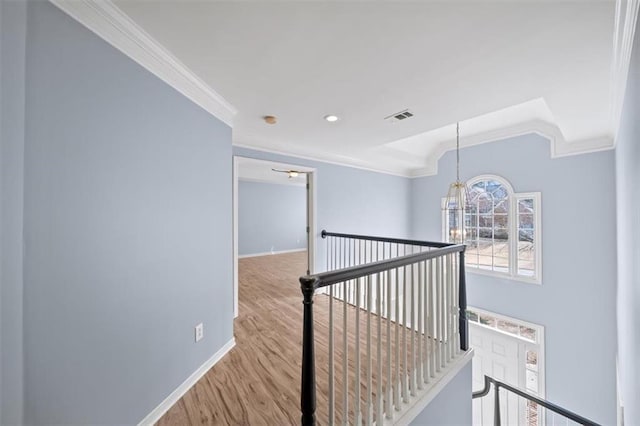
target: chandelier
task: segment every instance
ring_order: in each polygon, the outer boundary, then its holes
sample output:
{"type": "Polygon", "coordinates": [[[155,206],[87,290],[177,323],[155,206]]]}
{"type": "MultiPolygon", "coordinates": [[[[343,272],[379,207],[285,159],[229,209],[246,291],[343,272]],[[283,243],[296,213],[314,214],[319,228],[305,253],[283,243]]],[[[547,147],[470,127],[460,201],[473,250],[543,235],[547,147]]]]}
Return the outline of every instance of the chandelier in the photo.
{"type": "Polygon", "coordinates": [[[450,184],[447,195],[444,202],[443,209],[446,216],[446,220],[448,233],[448,241],[457,244],[463,244],[466,238],[465,221],[465,212],[470,211],[470,201],[469,192],[466,183],[460,181],[459,170],[460,157],[459,156],[459,123],[456,123],[456,181],[450,184]]]}

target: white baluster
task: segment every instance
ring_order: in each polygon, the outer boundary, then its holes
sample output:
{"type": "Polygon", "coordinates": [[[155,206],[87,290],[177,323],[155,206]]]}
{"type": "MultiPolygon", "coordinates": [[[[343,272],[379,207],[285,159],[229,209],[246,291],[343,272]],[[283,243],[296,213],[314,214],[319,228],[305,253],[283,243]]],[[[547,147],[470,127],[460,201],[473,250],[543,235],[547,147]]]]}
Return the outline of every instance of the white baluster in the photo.
{"type": "Polygon", "coordinates": [[[367,276],[367,281],[367,353],[367,372],[366,370],[367,386],[365,420],[366,425],[372,425],[372,361],[371,338],[371,326],[372,304],[372,287],[371,276],[367,276]]]}
{"type": "MultiPolygon", "coordinates": [[[[329,425],[333,426],[335,421],[335,401],[334,378],[334,315],[333,311],[334,299],[334,284],[329,287],[329,337],[328,347],[329,369],[328,375],[329,389],[329,402],[328,413],[329,425]]],[[[334,238],[330,236],[327,242],[327,256],[326,260],[327,264],[327,270],[333,270],[334,251],[332,250],[334,238]]]]}
{"type": "Polygon", "coordinates": [[[385,391],[385,411],[387,419],[392,419],[393,415],[391,393],[393,388],[392,383],[392,370],[391,365],[392,361],[391,344],[391,315],[389,315],[392,296],[393,278],[392,270],[388,270],[386,282],[387,285],[386,308],[387,315],[386,320],[387,329],[386,334],[387,339],[386,343],[387,355],[386,371],[387,375],[387,379],[385,391]]]}
{"type": "Polygon", "coordinates": [[[446,360],[448,364],[451,360],[451,326],[452,328],[451,319],[451,291],[453,287],[451,284],[451,280],[453,277],[453,272],[451,269],[451,255],[449,254],[445,257],[445,261],[447,264],[447,278],[446,282],[447,286],[446,295],[446,300],[445,307],[447,324],[446,331],[445,349],[446,360]]]}
{"type": "Polygon", "coordinates": [[[400,368],[399,370],[400,362],[400,330],[399,326],[400,322],[400,299],[399,295],[400,281],[400,270],[398,267],[395,271],[396,280],[395,281],[395,311],[394,315],[395,325],[395,369],[394,392],[394,405],[397,412],[400,408],[400,368]]]}
{"type": "Polygon", "coordinates": [[[343,376],[343,415],[342,424],[346,426],[349,422],[348,417],[348,344],[348,303],[346,299],[347,289],[347,283],[343,281],[343,294],[345,297],[343,300],[343,358],[342,362],[343,376]]]}
{"type": "Polygon", "coordinates": [[[381,293],[382,287],[382,280],[383,276],[381,274],[377,274],[377,286],[376,284],[377,296],[377,373],[376,410],[376,421],[377,425],[382,425],[383,421],[382,420],[382,398],[383,394],[382,389],[382,381],[383,377],[382,368],[382,342],[381,305],[382,297],[381,293]]]}
{"type": "Polygon", "coordinates": [[[427,261],[421,262],[421,266],[423,273],[423,284],[424,288],[423,295],[423,304],[424,308],[423,317],[423,326],[424,348],[425,352],[423,360],[423,383],[429,383],[429,361],[430,357],[429,350],[429,338],[428,317],[429,313],[428,296],[428,287],[430,284],[429,275],[429,271],[427,267],[427,261]]]}
{"type": "Polygon", "coordinates": [[[356,298],[358,301],[358,305],[355,310],[355,362],[355,385],[354,383],[355,395],[354,409],[355,417],[355,424],[360,425],[362,424],[361,409],[361,399],[360,376],[360,307],[359,309],[360,296],[361,278],[357,280],[356,287],[356,298]]]}
{"type": "Polygon", "coordinates": [[[407,403],[409,402],[408,387],[408,371],[407,340],[407,323],[406,319],[407,305],[407,268],[405,265],[403,276],[403,293],[402,297],[403,301],[402,318],[402,335],[403,365],[401,382],[402,380],[402,392],[403,402],[407,403]]]}
{"type": "Polygon", "coordinates": [[[428,272],[428,285],[427,289],[428,293],[427,297],[429,309],[428,310],[427,326],[428,332],[428,346],[429,360],[428,364],[429,368],[429,373],[428,375],[429,379],[435,376],[435,350],[434,317],[435,308],[434,301],[434,277],[435,269],[434,260],[430,259],[427,264],[428,272]]]}
{"type": "Polygon", "coordinates": [[[443,366],[447,365],[448,359],[448,344],[447,337],[448,329],[447,331],[448,323],[448,290],[449,268],[446,255],[442,256],[444,276],[443,277],[443,366]]]}
{"type": "Polygon", "coordinates": [[[417,378],[417,387],[419,390],[423,389],[423,345],[424,341],[423,336],[423,297],[424,275],[421,267],[421,263],[417,263],[416,267],[418,271],[418,297],[417,304],[418,302],[417,327],[417,343],[418,349],[417,366],[417,370],[416,374],[417,378]]]}
{"type": "Polygon", "coordinates": [[[440,296],[439,301],[440,309],[439,326],[440,330],[439,332],[440,340],[439,338],[440,347],[439,345],[440,359],[440,367],[443,368],[445,367],[445,349],[444,345],[445,331],[445,305],[444,301],[445,299],[444,290],[445,286],[444,282],[445,268],[443,255],[439,257],[441,275],[439,280],[440,296]]]}
{"type": "Polygon", "coordinates": [[[411,336],[411,352],[410,375],[410,392],[411,396],[416,396],[416,369],[415,332],[416,328],[415,307],[415,284],[416,280],[414,267],[413,263],[410,267],[411,275],[410,288],[411,296],[410,294],[411,305],[410,316],[411,326],[410,330],[411,336]]]}
{"type": "Polygon", "coordinates": [[[455,314],[454,323],[455,349],[456,355],[460,353],[460,344],[459,323],[460,319],[459,302],[460,289],[459,260],[459,254],[455,252],[454,257],[454,272],[455,282],[454,287],[455,291],[454,298],[454,310],[455,314]]]}
{"type": "Polygon", "coordinates": [[[447,304],[449,313],[448,318],[448,348],[448,359],[449,361],[453,358],[454,354],[454,334],[453,336],[454,324],[455,313],[454,306],[454,277],[455,273],[453,268],[454,264],[453,259],[454,259],[453,254],[449,254],[448,258],[449,268],[449,277],[448,282],[449,288],[448,293],[449,295],[448,304],[447,304]]]}
{"type": "Polygon", "coordinates": [[[329,344],[328,354],[329,356],[329,413],[328,417],[330,426],[335,424],[335,396],[334,383],[335,379],[334,374],[335,374],[334,367],[334,315],[333,311],[334,297],[334,284],[329,287],[329,344]]]}
{"type": "Polygon", "coordinates": [[[439,372],[441,368],[440,335],[441,301],[441,294],[440,285],[442,277],[442,270],[441,259],[439,256],[436,260],[435,292],[435,305],[436,309],[434,318],[435,324],[434,331],[435,346],[435,350],[436,372],[439,372]]]}
{"type": "MultiPolygon", "coordinates": [[[[351,267],[355,265],[355,241],[354,239],[350,239],[349,250],[349,262],[348,266],[351,267]]],[[[357,302],[356,292],[357,286],[357,280],[352,281],[352,304],[358,307],[357,302]]]]}

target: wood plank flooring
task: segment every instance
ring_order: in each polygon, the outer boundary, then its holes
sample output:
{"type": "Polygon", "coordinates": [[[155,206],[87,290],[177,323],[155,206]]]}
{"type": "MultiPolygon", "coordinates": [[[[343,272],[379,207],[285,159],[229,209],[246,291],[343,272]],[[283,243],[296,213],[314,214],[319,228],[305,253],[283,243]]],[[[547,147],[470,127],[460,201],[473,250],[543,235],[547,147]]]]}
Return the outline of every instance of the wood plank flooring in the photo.
{"type": "MultiPolygon", "coordinates": [[[[239,259],[239,316],[235,321],[236,346],[219,362],[160,419],[158,425],[295,425],[300,423],[300,383],[302,328],[302,297],[298,280],[306,268],[306,252],[239,259]]],[[[364,379],[367,368],[367,349],[366,332],[368,324],[366,312],[347,304],[348,326],[348,367],[346,376],[349,398],[347,413],[351,424],[355,416],[354,405],[366,417],[367,397],[370,391],[374,400],[377,393],[377,381],[380,376],[383,395],[389,379],[384,371],[379,377],[376,349],[379,339],[383,348],[387,348],[387,320],[377,321],[377,316],[371,314],[372,386],[368,392],[364,379]],[[360,391],[360,404],[354,404],[356,387],[355,363],[356,341],[359,342],[361,376],[360,391]],[[359,310],[360,338],[356,339],[354,318],[359,310]]],[[[317,392],[317,424],[327,424],[328,390],[328,296],[319,294],[314,298],[317,392]]],[[[344,304],[335,300],[335,382],[336,420],[340,423],[343,417],[343,393],[344,373],[341,362],[342,354],[344,304]]],[[[414,369],[411,340],[419,337],[406,328],[389,323],[392,364],[407,365],[407,370],[414,369]],[[397,338],[401,347],[407,347],[407,354],[395,352],[397,338]]],[[[380,367],[386,363],[386,351],[382,350],[380,367]]],[[[398,378],[393,371],[390,382],[398,384],[398,378]]],[[[369,415],[375,420],[375,403],[369,415]]]]}
{"type": "Polygon", "coordinates": [[[302,297],[298,279],[306,271],[306,251],[286,254],[239,259],[239,316],[235,321],[236,346],[220,361],[161,418],[157,425],[287,425],[299,424],[300,413],[299,409],[301,353],[302,297]]]}

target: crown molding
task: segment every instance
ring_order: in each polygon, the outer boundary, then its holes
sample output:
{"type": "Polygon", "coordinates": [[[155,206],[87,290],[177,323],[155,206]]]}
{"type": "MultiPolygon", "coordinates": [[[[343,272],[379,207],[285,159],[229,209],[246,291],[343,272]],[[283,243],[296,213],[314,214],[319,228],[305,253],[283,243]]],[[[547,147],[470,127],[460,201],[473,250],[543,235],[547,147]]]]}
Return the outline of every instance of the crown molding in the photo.
{"type": "Polygon", "coordinates": [[[613,45],[613,56],[611,74],[611,89],[612,93],[611,106],[611,116],[614,138],[614,146],[619,127],[621,115],[623,107],[635,33],[640,7],[640,0],[616,0],[613,45]]]}
{"type": "MultiPolygon", "coordinates": [[[[486,132],[471,135],[460,139],[460,149],[473,146],[502,140],[530,134],[537,134],[549,140],[551,158],[559,158],[568,156],[585,154],[613,149],[614,142],[612,137],[606,136],[573,142],[566,142],[560,130],[557,126],[542,120],[535,119],[522,123],[486,132]]],[[[425,167],[412,170],[411,174],[412,178],[438,175],[438,162],[447,151],[452,151],[456,149],[455,141],[451,140],[440,143],[427,154],[425,167]]]]}
{"type": "Polygon", "coordinates": [[[49,0],[53,4],[103,39],[215,117],[232,127],[237,110],[220,95],[210,87],[159,43],[141,28],[110,0],[49,0]]]}
{"type": "MultiPolygon", "coordinates": [[[[48,0],[53,4],[215,117],[232,127],[237,110],[139,26],[110,0],[48,0]]],[[[552,158],[595,152],[614,148],[623,103],[640,0],[616,0],[616,12],[613,62],[611,75],[612,83],[612,108],[613,137],[609,136],[567,143],[557,126],[541,120],[536,120],[461,138],[461,148],[533,133],[549,139],[552,158]]],[[[428,153],[423,167],[390,170],[372,160],[361,162],[332,159],[330,155],[314,156],[263,148],[235,142],[234,146],[284,156],[316,161],[402,177],[418,177],[436,175],[438,171],[438,162],[444,153],[455,148],[455,141],[443,141],[428,153]]]]}
{"type": "MultiPolygon", "coordinates": [[[[572,142],[567,142],[557,126],[544,120],[537,119],[481,133],[474,134],[460,138],[460,149],[526,135],[535,134],[542,136],[549,141],[550,155],[552,159],[576,155],[579,155],[615,149],[613,137],[607,135],[599,137],[572,142]]],[[[392,172],[387,169],[376,168],[376,161],[371,161],[368,167],[353,163],[333,161],[329,159],[309,156],[290,152],[278,151],[234,142],[233,146],[238,148],[254,150],[291,158],[295,158],[336,165],[407,178],[416,178],[438,175],[438,164],[443,155],[448,151],[453,151],[456,147],[455,140],[448,140],[438,144],[427,153],[423,167],[408,167],[401,171],[392,172]]],[[[390,149],[380,153],[382,159],[402,153],[397,150],[390,149]]]]}
{"type": "MultiPolygon", "coordinates": [[[[233,147],[235,148],[251,150],[274,155],[286,157],[284,162],[298,159],[333,165],[345,167],[376,173],[399,177],[411,177],[409,172],[393,171],[381,167],[377,168],[373,165],[364,165],[355,162],[351,163],[344,161],[333,160],[327,157],[330,156],[316,156],[296,153],[262,147],[252,146],[254,145],[233,141],[233,147]]],[[[235,154],[233,155],[246,156],[241,153],[235,154]]],[[[266,161],[281,161],[279,160],[272,160],[270,159],[266,161]]]]}

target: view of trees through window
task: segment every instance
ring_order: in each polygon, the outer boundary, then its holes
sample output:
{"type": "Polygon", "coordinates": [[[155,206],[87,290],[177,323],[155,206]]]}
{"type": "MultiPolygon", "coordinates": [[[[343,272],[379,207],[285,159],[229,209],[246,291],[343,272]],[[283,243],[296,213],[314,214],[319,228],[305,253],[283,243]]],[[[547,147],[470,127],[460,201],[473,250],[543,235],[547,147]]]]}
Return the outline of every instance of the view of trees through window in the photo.
{"type": "Polygon", "coordinates": [[[518,200],[518,244],[517,248],[518,256],[518,275],[533,276],[535,272],[535,242],[534,238],[535,216],[535,202],[533,198],[522,198],[518,200]]]}
{"type": "Polygon", "coordinates": [[[509,273],[509,258],[510,254],[509,239],[509,193],[505,186],[494,180],[482,180],[470,186],[470,211],[465,214],[465,222],[467,250],[467,263],[480,268],[509,273]]]}
{"type": "MultiPolygon", "coordinates": [[[[464,215],[464,241],[467,246],[466,255],[466,262],[468,266],[499,273],[536,279],[536,252],[538,243],[536,240],[537,214],[536,210],[540,194],[514,194],[508,184],[498,178],[480,178],[469,181],[469,206],[464,215]]],[[[459,235],[461,227],[457,225],[455,214],[450,213],[446,220],[446,235],[451,240],[459,235]]]]}

